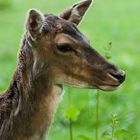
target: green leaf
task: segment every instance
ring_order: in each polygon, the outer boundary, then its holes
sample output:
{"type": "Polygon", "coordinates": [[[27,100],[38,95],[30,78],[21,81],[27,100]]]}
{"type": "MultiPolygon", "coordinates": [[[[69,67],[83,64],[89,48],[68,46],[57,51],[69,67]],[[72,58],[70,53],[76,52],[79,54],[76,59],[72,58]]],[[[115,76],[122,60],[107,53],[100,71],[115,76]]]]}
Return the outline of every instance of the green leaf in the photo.
{"type": "Polygon", "coordinates": [[[76,107],[72,106],[68,108],[66,112],[66,118],[73,121],[77,121],[78,117],[78,116],[80,112],[76,107]]]}
{"type": "Polygon", "coordinates": [[[108,52],[105,53],[105,58],[107,59],[111,59],[111,54],[108,52]]]}

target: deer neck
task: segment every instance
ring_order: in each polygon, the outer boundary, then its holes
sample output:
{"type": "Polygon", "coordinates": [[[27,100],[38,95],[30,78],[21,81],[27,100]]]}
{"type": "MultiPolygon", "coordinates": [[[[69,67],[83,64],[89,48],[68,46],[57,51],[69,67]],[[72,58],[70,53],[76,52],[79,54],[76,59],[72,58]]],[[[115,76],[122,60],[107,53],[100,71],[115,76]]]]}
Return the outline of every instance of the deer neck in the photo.
{"type": "Polygon", "coordinates": [[[18,102],[13,114],[17,117],[15,120],[15,124],[16,134],[19,134],[16,139],[29,140],[42,140],[47,133],[51,124],[53,118],[56,110],[56,108],[61,99],[62,91],[62,87],[57,85],[53,85],[51,79],[50,74],[49,72],[45,72],[45,76],[44,77],[44,73],[39,71],[34,74],[35,67],[35,63],[33,59],[31,48],[29,48],[28,43],[24,39],[22,46],[19,56],[19,62],[17,70],[14,76],[13,81],[10,87],[8,92],[14,91],[16,84],[17,91],[15,95],[16,96],[18,96],[18,102]]]}

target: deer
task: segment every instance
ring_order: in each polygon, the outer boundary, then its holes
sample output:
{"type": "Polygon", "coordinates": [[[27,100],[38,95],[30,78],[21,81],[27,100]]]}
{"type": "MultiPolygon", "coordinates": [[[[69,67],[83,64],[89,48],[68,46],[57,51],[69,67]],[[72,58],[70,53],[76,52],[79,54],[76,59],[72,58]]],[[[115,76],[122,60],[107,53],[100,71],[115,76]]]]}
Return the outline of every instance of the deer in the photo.
{"type": "Polygon", "coordinates": [[[57,16],[50,14],[44,14],[40,11],[34,8],[29,10],[27,16],[25,24],[25,31],[21,41],[20,49],[19,49],[17,66],[9,87],[6,92],[0,95],[0,140],[44,140],[47,136],[56,111],[56,109],[63,95],[63,85],[66,85],[79,88],[98,89],[106,91],[111,91],[117,89],[122,84],[125,79],[125,72],[99,54],[90,44],[88,39],[77,27],[83,18],[87,10],[91,4],[93,0],[83,0],[73,5],[57,16]]]}

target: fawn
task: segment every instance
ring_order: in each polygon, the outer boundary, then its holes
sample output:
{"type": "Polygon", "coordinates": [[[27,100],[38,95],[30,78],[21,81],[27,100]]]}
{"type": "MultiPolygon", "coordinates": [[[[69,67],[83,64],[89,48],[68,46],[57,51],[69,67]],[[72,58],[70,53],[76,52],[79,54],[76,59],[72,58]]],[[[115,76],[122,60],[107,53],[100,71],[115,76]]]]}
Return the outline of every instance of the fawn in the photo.
{"type": "Polygon", "coordinates": [[[34,9],[29,10],[27,18],[25,27],[25,31],[19,52],[17,69],[16,70],[10,85],[8,89],[5,93],[0,95],[0,140],[44,140],[47,134],[58,104],[62,96],[63,84],[69,85],[74,87],[85,88],[94,88],[104,90],[113,90],[117,88],[125,79],[125,72],[118,68],[114,65],[110,63],[95,50],[91,47],[89,42],[87,38],[78,30],[77,26],[80,22],[85,13],[92,1],[93,0],[84,0],[74,5],[68,9],[58,16],[55,16],[51,14],[44,14],[38,10],[34,9]]]}

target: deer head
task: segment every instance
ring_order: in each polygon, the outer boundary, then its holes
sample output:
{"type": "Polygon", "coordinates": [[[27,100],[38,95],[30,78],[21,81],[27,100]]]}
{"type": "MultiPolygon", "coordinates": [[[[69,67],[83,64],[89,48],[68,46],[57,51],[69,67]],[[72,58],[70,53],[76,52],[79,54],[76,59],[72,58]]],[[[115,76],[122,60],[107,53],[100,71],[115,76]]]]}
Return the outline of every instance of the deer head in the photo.
{"type": "Polygon", "coordinates": [[[105,90],[114,90],[124,81],[125,77],[125,73],[120,69],[114,65],[109,62],[103,57],[93,48],[91,46],[86,36],[84,35],[78,30],[77,25],[79,24],[92,1],[90,0],[85,0],[78,3],[66,10],[58,16],[55,16],[51,14],[45,14],[35,9],[31,9],[28,14],[26,25],[27,38],[29,46],[32,48],[34,61],[33,67],[33,71],[34,75],[42,73],[44,77],[48,77],[53,85],[61,85],[65,84],[70,86],[84,88],[95,88],[105,90]]]}

